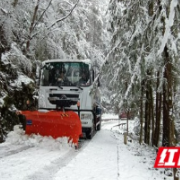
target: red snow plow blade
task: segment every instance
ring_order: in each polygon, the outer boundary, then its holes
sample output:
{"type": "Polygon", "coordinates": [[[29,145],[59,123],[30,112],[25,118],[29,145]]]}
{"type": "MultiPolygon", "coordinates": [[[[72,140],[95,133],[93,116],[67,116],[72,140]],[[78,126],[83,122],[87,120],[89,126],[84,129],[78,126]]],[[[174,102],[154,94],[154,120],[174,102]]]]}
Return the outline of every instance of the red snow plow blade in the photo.
{"type": "Polygon", "coordinates": [[[69,141],[72,141],[76,145],[78,145],[78,141],[80,136],[82,135],[82,131],[81,122],[79,117],[75,112],[71,111],[61,112],[63,111],[49,111],[45,112],[35,111],[21,111],[20,113],[26,117],[26,124],[25,133],[29,135],[34,133],[35,134],[39,134],[43,136],[51,136],[56,139],[56,138],[61,137],[69,137],[69,141]]]}

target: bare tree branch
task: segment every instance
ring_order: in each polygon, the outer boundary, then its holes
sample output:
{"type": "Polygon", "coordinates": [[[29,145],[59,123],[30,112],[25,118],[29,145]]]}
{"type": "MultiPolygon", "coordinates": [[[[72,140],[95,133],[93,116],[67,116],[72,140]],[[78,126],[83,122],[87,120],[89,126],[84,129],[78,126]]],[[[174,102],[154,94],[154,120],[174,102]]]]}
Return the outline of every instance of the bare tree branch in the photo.
{"type": "Polygon", "coordinates": [[[73,11],[76,7],[79,2],[79,0],[77,0],[77,1],[73,7],[68,14],[60,19],[56,20],[52,25],[47,28],[48,29],[49,29],[59,22],[60,22],[64,20],[71,15],[73,11]]]}
{"type": "MultiPolygon", "coordinates": [[[[64,20],[71,15],[73,11],[76,7],[79,2],[79,0],[77,0],[77,1],[71,9],[70,9],[68,14],[60,19],[56,20],[51,26],[47,27],[48,30],[52,28],[55,24],[64,20]]],[[[51,4],[52,0],[51,0],[48,5],[47,7],[43,12],[40,17],[37,21],[35,25],[33,26],[33,30],[43,16],[51,4]]],[[[33,35],[32,34],[30,38],[32,39],[33,38],[41,32],[40,30],[39,32],[35,32],[33,35]]]]}
{"type": "Polygon", "coordinates": [[[0,6],[0,10],[1,10],[3,14],[8,14],[8,12],[4,9],[1,7],[0,6]]]}
{"type": "Polygon", "coordinates": [[[37,13],[39,6],[39,4],[40,0],[37,0],[37,3],[35,7],[33,16],[29,30],[29,35],[28,39],[26,43],[26,46],[25,53],[27,53],[29,49],[31,39],[31,35],[34,29],[34,26],[37,13]]]}
{"type": "Polygon", "coordinates": [[[38,23],[44,15],[47,10],[51,4],[52,0],[50,0],[49,4],[48,5],[45,10],[44,10],[39,18],[34,25],[33,28],[34,29],[38,23]]]}

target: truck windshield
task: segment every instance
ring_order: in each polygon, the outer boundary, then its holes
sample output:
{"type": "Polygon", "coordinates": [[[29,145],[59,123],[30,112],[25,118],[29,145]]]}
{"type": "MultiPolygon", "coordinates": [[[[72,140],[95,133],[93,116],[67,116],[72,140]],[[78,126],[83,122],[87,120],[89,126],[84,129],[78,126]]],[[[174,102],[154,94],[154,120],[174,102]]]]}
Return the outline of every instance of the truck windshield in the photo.
{"type": "Polygon", "coordinates": [[[89,65],[85,63],[81,62],[47,62],[43,67],[41,72],[40,85],[43,86],[90,86],[91,84],[89,65]]]}

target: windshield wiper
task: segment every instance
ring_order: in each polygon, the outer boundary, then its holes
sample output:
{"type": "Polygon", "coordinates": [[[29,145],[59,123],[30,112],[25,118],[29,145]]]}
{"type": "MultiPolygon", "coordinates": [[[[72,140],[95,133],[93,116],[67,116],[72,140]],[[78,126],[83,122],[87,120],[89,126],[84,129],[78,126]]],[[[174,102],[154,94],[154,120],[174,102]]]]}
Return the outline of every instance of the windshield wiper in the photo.
{"type": "Polygon", "coordinates": [[[75,86],[77,87],[81,90],[83,90],[83,88],[79,85],[75,86]]]}
{"type": "Polygon", "coordinates": [[[61,89],[63,89],[63,88],[59,83],[58,87],[61,89]]]}

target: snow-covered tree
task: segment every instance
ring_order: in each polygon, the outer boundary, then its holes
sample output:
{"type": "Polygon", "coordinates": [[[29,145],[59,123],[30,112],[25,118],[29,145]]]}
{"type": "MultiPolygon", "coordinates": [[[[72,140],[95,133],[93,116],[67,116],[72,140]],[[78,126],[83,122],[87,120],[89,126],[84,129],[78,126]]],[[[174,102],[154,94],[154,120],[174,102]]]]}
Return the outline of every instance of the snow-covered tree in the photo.
{"type": "Polygon", "coordinates": [[[12,129],[13,125],[17,123],[18,120],[14,112],[15,109],[23,109],[28,99],[34,100],[35,94],[35,85],[36,67],[40,61],[47,59],[56,58],[91,59],[100,66],[103,64],[104,57],[103,50],[104,45],[103,36],[103,22],[100,13],[100,9],[97,2],[89,0],[84,1],[78,0],[65,0],[61,1],[57,0],[35,0],[31,1],[25,0],[4,0],[0,2],[0,68],[0,85],[1,89],[0,98],[0,110],[1,114],[0,119],[3,126],[3,132],[6,129],[12,129]]]}
{"type": "MultiPolygon", "coordinates": [[[[136,115],[139,115],[141,122],[141,133],[144,123],[144,141],[149,144],[153,143],[154,145],[158,146],[159,140],[155,142],[151,139],[159,139],[159,125],[162,113],[164,127],[162,143],[168,143],[168,145],[174,145],[175,142],[172,137],[174,132],[172,115],[176,112],[171,110],[176,107],[177,100],[176,102],[174,98],[178,85],[179,49],[179,1],[175,0],[170,0],[166,1],[162,0],[154,1],[147,0],[137,1],[111,0],[109,4],[109,26],[106,28],[112,33],[111,48],[107,57],[107,62],[104,69],[107,74],[107,85],[112,92],[111,101],[117,112],[123,109],[133,111],[135,108],[136,115]],[[162,112],[162,107],[164,108],[162,112]]],[[[143,142],[141,138],[139,142],[143,142]]]]}

